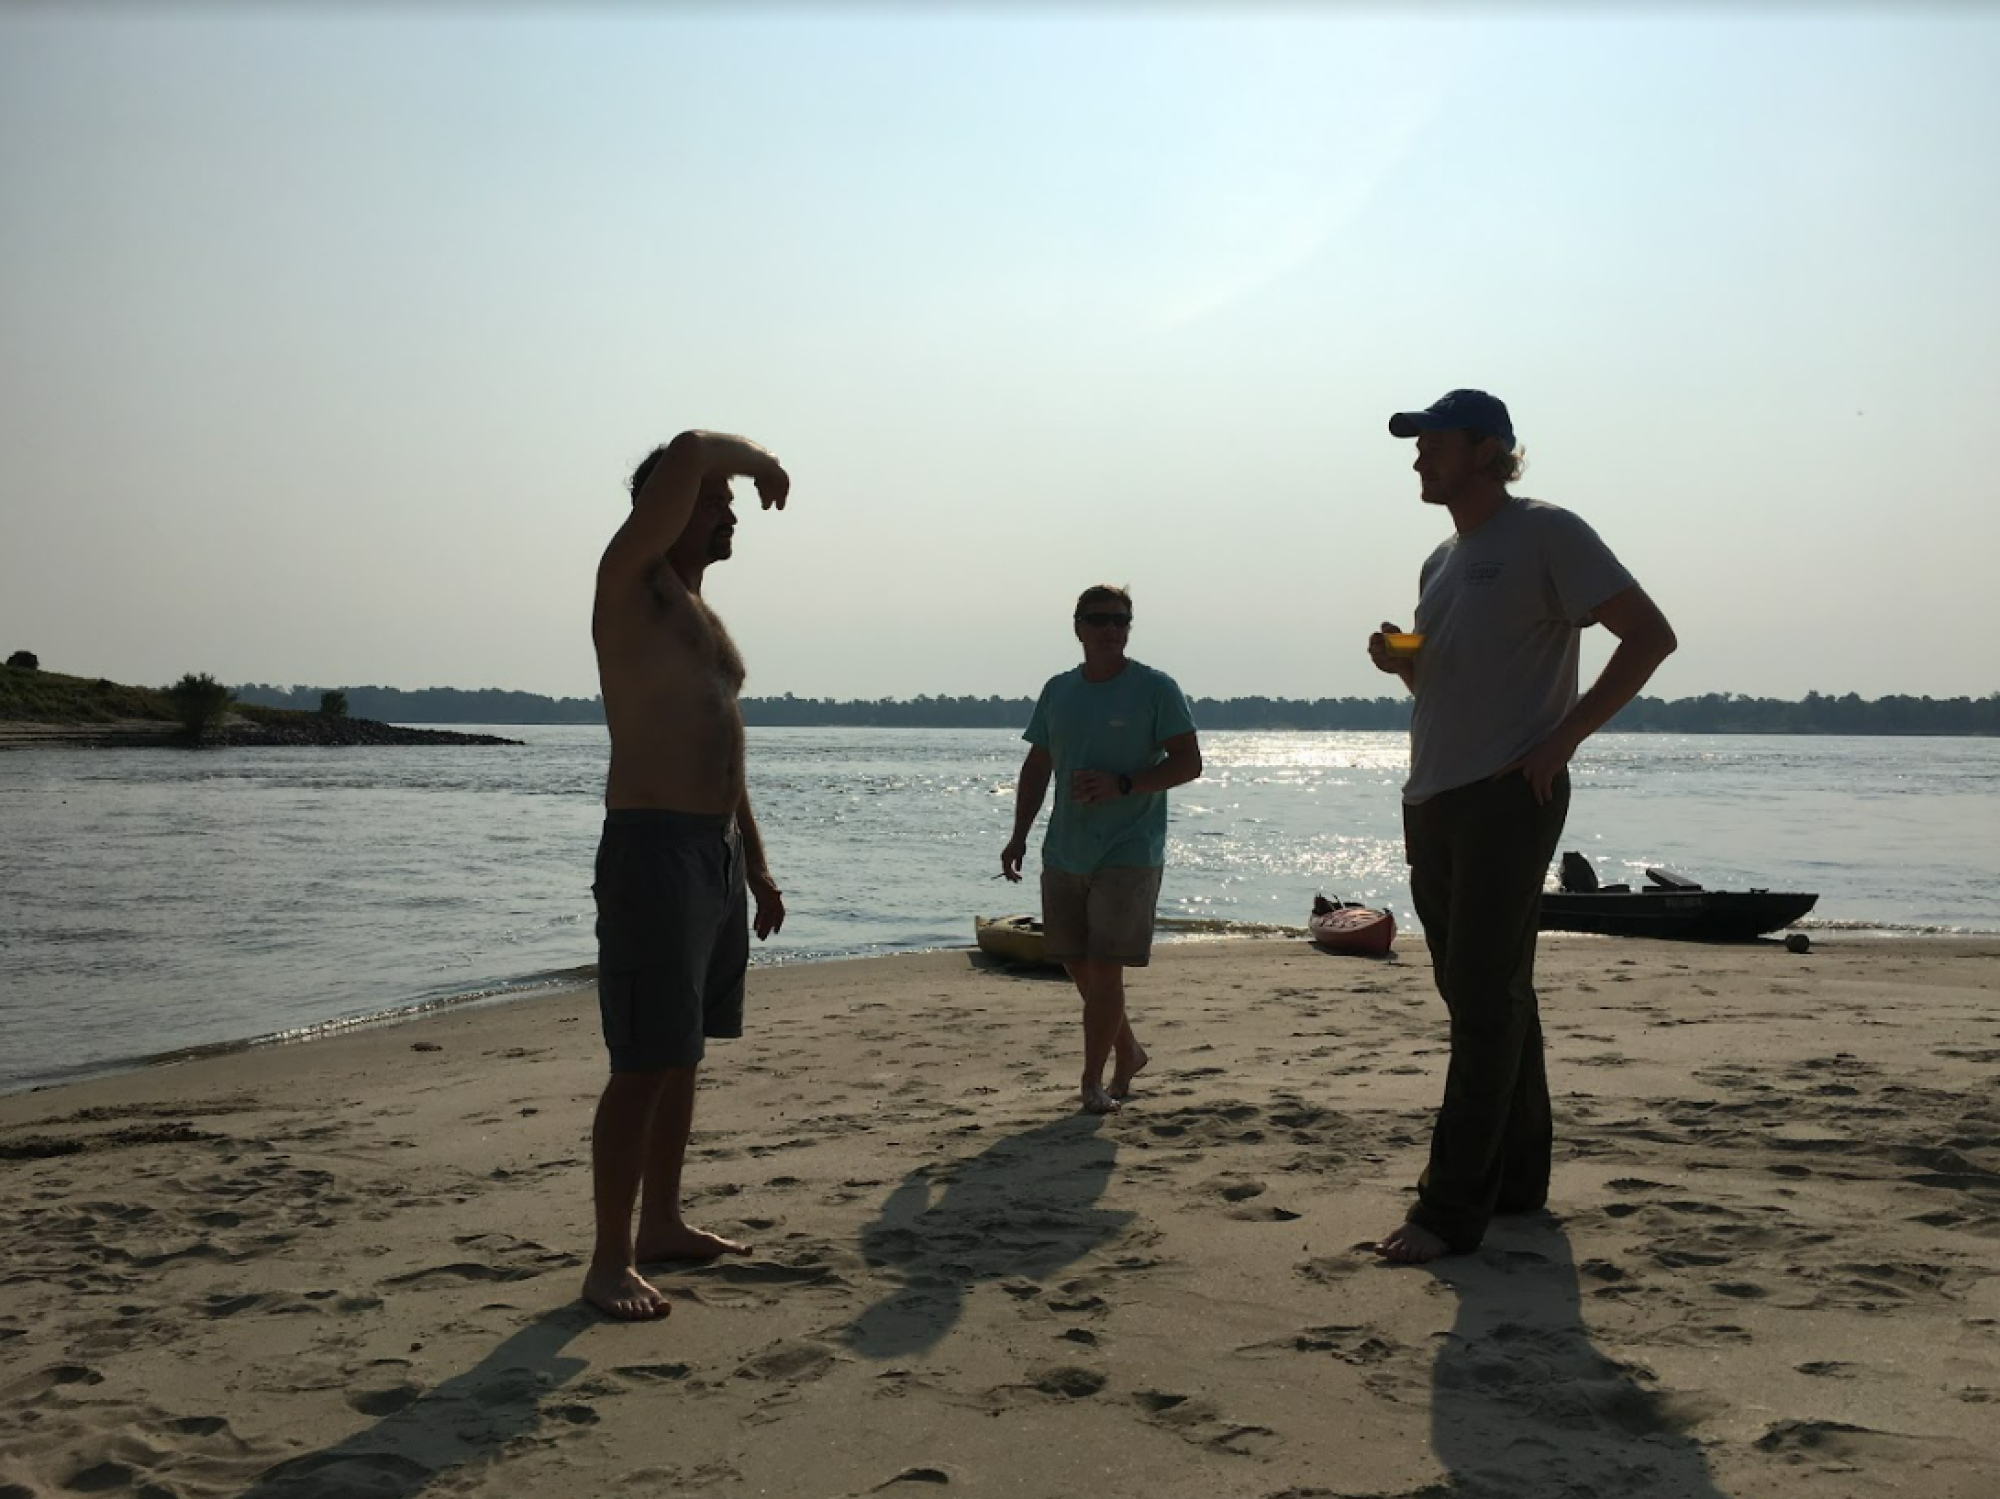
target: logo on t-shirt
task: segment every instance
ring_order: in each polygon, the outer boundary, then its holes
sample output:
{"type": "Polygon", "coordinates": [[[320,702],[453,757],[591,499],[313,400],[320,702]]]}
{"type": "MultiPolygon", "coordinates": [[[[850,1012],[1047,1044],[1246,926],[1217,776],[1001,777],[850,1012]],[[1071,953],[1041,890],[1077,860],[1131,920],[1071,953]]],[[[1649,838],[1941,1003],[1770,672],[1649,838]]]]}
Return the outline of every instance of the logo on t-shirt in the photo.
{"type": "Polygon", "coordinates": [[[1496,581],[1503,573],[1505,565],[1495,562],[1486,562],[1473,565],[1467,569],[1465,582],[1469,586],[1483,586],[1496,581]]]}

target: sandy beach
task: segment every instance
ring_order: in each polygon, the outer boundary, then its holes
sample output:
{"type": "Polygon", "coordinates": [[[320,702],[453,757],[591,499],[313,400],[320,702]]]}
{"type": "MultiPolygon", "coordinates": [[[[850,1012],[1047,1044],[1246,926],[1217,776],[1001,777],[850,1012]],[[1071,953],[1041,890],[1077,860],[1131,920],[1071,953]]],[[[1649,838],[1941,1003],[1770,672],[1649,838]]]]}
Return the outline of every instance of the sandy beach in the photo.
{"type": "Polygon", "coordinates": [[[752,971],[750,1037],[711,1049],[689,1167],[691,1217],[757,1243],[755,1258],[662,1272],[675,1312],[656,1325],[612,1325],[577,1302],[589,1213],[587,1126],[604,1067],[589,993],[567,993],[0,1099],[0,1496],[893,1495],[1394,1496],[1917,1496],[1991,1499],[2000,1445],[2000,942],[1826,941],[1812,951],[1547,938],[1541,967],[1559,1137],[1552,1212],[1502,1222],[1478,1254],[1419,1269],[1385,1267],[1361,1246],[1400,1220],[1440,1085],[1445,1033],[1420,938],[1386,961],[1334,957],[1289,940],[1170,946],[1133,986],[1135,1021],[1155,1060],[1124,1113],[1101,1121],[1075,1114],[1076,1000],[1064,981],[994,969],[964,951],[752,971]]]}

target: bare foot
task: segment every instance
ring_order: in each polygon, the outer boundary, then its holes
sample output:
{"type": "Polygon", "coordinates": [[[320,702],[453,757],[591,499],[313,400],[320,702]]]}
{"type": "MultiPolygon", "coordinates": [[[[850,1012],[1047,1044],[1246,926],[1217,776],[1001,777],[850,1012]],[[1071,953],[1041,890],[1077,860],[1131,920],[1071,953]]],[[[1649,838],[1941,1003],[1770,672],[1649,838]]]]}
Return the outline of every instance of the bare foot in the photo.
{"type": "Polygon", "coordinates": [[[671,1306],[666,1297],[629,1266],[605,1271],[593,1269],[587,1274],[582,1293],[585,1300],[614,1319],[629,1321],[657,1320],[670,1314],[671,1306]]]}
{"type": "Polygon", "coordinates": [[[1111,1098],[1121,1100],[1130,1096],[1132,1079],[1147,1066],[1150,1059],[1148,1053],[1135,1043],[1130,1059],[1122,1054],[1117,1058],[1110,1084],[1106,1091],[1111,1098]]]}
{"type": "Polygon", "coordinates": [[[724,1255],[748,1255],[754,1252],[751,1245],[728,1239],[684,1224],[680,1224],[655,1232],[642,1228],[636,1243],[635,1263],[652,1264],[677,1261],[709,1261],[724,1255]]]}
{"type": "Polygon", "coordinates": [[[1082,1107],[1085,1112],[1095,1115],[1104,1115],[1119,1111],[1120,1103],[1099,1084],[1085,1084],[1081,1091],[1082,1107]]]}
{"type": "Polygon", "coordinates": [[[1416,1224],[1406,1222],[1374,1246],[1377,1253],[1392,1263],[1403,1264],[1423,1264],[1451,1254],[1449,1247],[1439,1236],[1416,1224]]]}

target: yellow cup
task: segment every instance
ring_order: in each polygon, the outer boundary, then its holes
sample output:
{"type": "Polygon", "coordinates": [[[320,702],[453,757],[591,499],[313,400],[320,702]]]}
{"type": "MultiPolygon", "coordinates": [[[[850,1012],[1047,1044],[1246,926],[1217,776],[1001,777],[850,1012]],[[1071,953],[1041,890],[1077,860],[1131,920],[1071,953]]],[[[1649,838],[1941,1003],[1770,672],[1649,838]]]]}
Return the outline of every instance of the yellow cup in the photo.
{"type": "Polygon", "coordinates": [[[1385,654],[1392,658],[1411,658],[1418,654],[1425,638],[1422,633],[1398,633],[1390,632],[1383,635],[1385,654]]]}

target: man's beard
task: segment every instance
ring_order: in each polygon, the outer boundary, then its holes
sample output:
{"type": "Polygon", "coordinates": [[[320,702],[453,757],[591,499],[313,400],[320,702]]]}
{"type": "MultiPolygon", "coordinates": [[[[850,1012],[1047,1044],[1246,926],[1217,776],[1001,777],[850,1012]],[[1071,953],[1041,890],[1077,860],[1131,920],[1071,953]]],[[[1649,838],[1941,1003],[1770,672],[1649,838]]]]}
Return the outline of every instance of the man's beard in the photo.
{"type": "Polygon", "coordinates": [[[733,526],[723,526],[717,528],[709,540],[708,553],[710,561],[729,559],[733,551],[733,526]]]}

